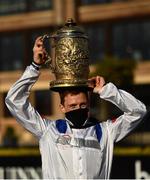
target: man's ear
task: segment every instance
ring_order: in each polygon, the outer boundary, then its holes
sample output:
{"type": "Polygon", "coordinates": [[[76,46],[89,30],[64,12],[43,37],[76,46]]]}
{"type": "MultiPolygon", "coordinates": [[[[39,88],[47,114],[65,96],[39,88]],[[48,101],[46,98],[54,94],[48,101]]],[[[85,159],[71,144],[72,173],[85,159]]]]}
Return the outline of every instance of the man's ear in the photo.
{"type": "Polygon", "coordinates": [[[62,113],[66,113],[66,111],[64,105],[60,104],[59,106],[62,113]]]}

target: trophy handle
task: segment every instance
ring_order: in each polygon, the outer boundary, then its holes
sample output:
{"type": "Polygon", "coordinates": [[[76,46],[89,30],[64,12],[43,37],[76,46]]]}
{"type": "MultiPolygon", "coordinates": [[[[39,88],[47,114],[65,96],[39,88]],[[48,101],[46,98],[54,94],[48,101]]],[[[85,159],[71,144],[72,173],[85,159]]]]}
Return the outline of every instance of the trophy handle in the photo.
{"type": "MultiPolygon", "coordinates": [[[[46,50],[46,55],[47,61],[46,59],[45,64],[49,66],[50,70],[54,73],[55,72],[55,68],[52,64],[52,59],[46,50]]],[[[45,40],[52,38],[50,35],[45,34],[45,35],[42,36],[41,39],[43,42],[43,44],[45,40]]]]}

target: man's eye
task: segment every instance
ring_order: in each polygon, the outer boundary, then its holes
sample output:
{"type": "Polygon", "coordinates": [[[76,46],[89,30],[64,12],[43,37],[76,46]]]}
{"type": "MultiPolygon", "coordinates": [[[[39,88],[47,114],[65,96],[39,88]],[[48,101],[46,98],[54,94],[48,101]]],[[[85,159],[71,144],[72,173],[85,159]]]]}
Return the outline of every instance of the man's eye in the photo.
{"type": "Polygon", "coordinates": [[[88,105],[85,104],[81,105],[81,108],[86,108],[87,106],[88,105]]]}
{"type": "Polygon", "coordinates": [[[76,105],[74,105],[70,106],[71,109],[75,109],[76,107],[76,105]]]}

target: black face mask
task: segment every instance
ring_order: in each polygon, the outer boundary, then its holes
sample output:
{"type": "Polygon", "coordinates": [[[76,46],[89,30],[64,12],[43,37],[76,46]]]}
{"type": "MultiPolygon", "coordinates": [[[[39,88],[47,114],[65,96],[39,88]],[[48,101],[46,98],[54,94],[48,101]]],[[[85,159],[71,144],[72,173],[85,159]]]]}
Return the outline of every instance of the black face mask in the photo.
{"type": "Polygon", "coordinates": [[[78,128],[82,127],[86,120],[87,120],[88,116],[89,109],[87,108],[82,108],[84,109],[79,109],[67,112],[68,113],[65,113],[66,118],[73,123],[74,127],[78,128]]]}

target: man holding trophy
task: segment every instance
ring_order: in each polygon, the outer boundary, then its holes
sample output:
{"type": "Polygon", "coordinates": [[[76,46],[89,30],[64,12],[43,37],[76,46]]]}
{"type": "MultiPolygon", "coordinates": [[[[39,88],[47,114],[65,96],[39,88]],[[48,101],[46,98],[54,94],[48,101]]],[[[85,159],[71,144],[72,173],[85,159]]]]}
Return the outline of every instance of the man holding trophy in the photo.
{"type": "Polygon", "coordinates": [[[51,68],[55,74],[56,79],[50,82],[50,89],[59,93],[61,102],[60,107],[65,116],[65,119],[51,120],[43,119],[30,103],[28,100],[31,88],[37,80],[40,74],[40,69],[47,59],[47,53],[43,45],[44,37],[40,37],[36,39],[33,50],[33,61],[31,65],[27,67],[21,78],[12,86],[6,98],[6,104],[12,114],[20,124],[37,137],[39,141],[39,146],[42,159],[42,170],[44,179],[109,179],[110,176],[113,154],[114,143],[121,140],[139,124],[146,112],[146,108],[144,104],[128,93],[123,90],[118,89],[113,83],[106,83],[103,77],[99,76],[93,77],[89,79],[88,46],[88,41],[87,37],[84,33],[72,20],[68,20],[64,27],[59,30],[55,34],[50,37],[54,42],[55,59],[51,63],[51,68]],[[103,122],[99,122],[95,119],[90,117],[89,91],[95,93],[101,98],[114,104],[122,110],[123,114],[114,121],[110,120],[103,122]]]}

